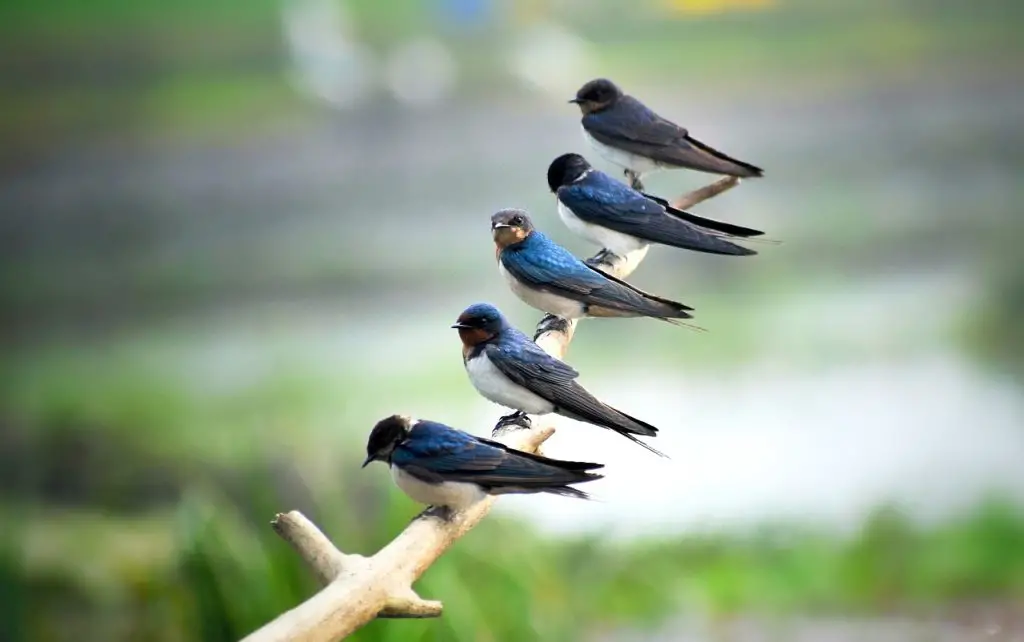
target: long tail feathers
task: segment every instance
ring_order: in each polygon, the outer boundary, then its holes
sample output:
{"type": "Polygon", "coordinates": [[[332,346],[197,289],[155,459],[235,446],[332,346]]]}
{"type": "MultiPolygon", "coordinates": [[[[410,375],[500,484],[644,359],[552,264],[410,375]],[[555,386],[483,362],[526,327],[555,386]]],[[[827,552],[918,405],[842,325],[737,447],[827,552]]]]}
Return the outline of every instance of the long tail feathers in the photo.
{"type": "Polygon", "coordinates": [[[591,500],[592,498],[588,493],[569,486],[556,486],[545,488],[543,492],[561,496],[585,500],[591,500]]]}
{"type": "Polygon", "coordinates": [[[732,157],[689,136],[684,139],[696,150],[706,155],[706,161],[702,163],[708,170],[744,178],[762,177],[764,173],[763,169],[732,157]]]}
{"type": "Polygon", "coordinates": [[[673,207],[669,201],[649,193],[642,192],[643,196],[663,206],[670,215],[711,231],[721,232],[726,235],[748,239],[756,236],[760,236],[765,233],[759,230],[699,216],[673,207]]]}

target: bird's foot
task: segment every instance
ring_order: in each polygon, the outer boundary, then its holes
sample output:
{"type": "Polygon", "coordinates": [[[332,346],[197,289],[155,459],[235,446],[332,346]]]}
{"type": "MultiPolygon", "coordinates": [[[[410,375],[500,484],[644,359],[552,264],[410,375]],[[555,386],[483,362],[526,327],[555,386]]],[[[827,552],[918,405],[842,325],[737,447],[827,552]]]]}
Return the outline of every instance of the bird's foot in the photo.
{"type": "Polygon", "coordinates": [[[549,332],[560,332],[564,333],[568,331],[570,322],[567,319],[550,314],[546,314],[539,323],[533,338],[535,342],[542,334],[549,332]]]}
{"type": "Polygon", "coordinates": [[[617,261],[623,259],[606,248],[602,248],[596,255],[585,260],[584,263],[593,268],[606,271],[609,269],[609,266],[614,266],[617,261]]]}
{"type": "Polygon", "coordinates": [[[445,522],[450,522],[454,518],[455,512],[451,507],[444,505],[431,505],[417,516],[414,520],[416,519],[433,517],[445,522]]]}
{"type": "Polygon", "coordinates": [[[629,169],[625,169],[624,174],[633,189],[637,191],[643,191],[644,189],[640,174],[629,169]]]}
{"type": "Polygon", "coordinates": [[[511,431],[520,430],[528,430],[532,428],[532,424],[527,414],[522,411],[517,411],[509,415],[502,416],[498,421],[495,427],[492,431],[492,436],[496,437],[511,431]]]}

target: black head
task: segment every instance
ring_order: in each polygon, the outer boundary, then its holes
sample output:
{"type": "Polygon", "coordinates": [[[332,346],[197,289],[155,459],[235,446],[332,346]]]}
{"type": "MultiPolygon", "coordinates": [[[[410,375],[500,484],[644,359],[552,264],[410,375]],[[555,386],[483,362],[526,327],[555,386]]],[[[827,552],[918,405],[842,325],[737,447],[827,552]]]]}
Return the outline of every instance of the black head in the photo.
{"type": "Polygon", "coordinates": [[[475,303],[467,308],[461,313],[456,322],[451,327],[457,329],[464,345],[471,347],[487,341],[500,333],[506,323],[505,319],[500,311],[494,306],[488,303],[475,303]]]}
{"type": "Polygon", "coordinates": [[[412,421],[409,417],[400,415],[393,415],[377,422],[369,436],[366,449],[367,456],[362,465],[363,468],[373,461],[381,461],[388,462],[395,447],[409,435],[409,431],[412,421]]]}
{"type": "Polygon", "coordinates": [[[531,219],[525,210],[509,208],[497,211],[491,218],[491,225],[492,235],[497,246],[501,248],[516,244],[524,240],[532,233],[534,228],[531,219]]]}
{"type": "Polygon", "coordinates": [[[574,99],[568,101],[578,105],[584,115],[602,110],[614,104],[623,94],[620,88],[608,79],[600,78],[588,82],[579,89],[574,99]]]}
{"type": "Polygon", "coordinates": [[[584,175],[591,167],[588,161],[579,154],[567,153],[556,158],[550,165],[547,172],[547,178],[549,189],[555,193],[559,187],[571,184],[584,175]]]}

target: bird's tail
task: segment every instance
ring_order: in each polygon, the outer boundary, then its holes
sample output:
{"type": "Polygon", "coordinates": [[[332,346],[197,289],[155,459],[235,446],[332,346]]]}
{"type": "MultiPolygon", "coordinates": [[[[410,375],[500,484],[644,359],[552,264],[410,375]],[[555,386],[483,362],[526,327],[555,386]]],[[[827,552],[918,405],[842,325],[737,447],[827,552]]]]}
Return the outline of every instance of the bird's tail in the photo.
{"type": "Polygon", "coordinates": [[[644,192],[643,196],[663,206],[670,215],[708,230],[722,233],[729,236],[744,238],[754,237],[764,235],[762,231],[708,218],[702,217],[674,207],[669,201],[660,197],[644,192]]]}
{"type": "Polygon", "coordinates": [[[591,500],[592,498],[588,493],[569,486],[554,486],[543,489],[543,492],[557,495],[585,500],[591,500]]]}
{"type": "Polygon", "coordinates": [[[731,157],[722,152],[707,145],[687,135],[684,140],[692,147],[692,152],[687,154],[687,161],[696,169],[709,172],[734,176],[744,178],[762,177],[764,173],[763,169],[731,157]]]}
{"type": "Polygon", "coordinates": [[[582,407],[570,409],[563,404],[559,405],[558,413],[570,418],[612,430],[659,456],[669,458],[665,454],[637,438],[637,435],[652,437],[657,436],[658,428],[650,424],[600,402],[594,399],[598,406],[582,407]]]}
{"type": "Polygon", "coordinates": [[[637,296],[621,301],[608,300],[608,304],[591,304],[587,306],[586,315],[596,317],[623,317],[646,316],[669,319],[686,319],[693,318],[690,313],[694,308],[676,301],[648,293],[625,281],[616,277],[601,269],[588,265],[592,269],[599,273],[611,281],[623,286],[637,296]]]}

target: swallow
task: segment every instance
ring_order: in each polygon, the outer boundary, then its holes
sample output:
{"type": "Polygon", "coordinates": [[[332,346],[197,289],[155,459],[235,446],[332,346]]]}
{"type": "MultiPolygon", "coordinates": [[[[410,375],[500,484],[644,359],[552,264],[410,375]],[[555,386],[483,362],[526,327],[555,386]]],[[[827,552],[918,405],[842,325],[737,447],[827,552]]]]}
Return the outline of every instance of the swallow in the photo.
{"type": "Polygon", "coordinates": [[[557,157],[548,168],[547,177],[549,189],[556,195],[560,218],[572,232],[622,257],[655,243],[706,253],[741,256],[753,255],[757,252],[728,241],[722,236],[745,237],[762,235],[761,231],[703,218],[674,208],[630,187],[593,167],[580,154],[568,153],[557,157]]]}
{"type": "Polygon", "coordinates": [[[660,169],[683,168],[704,172],[746,178],[763,176],[763,170],[751,164],[735,159],[691,137],[686,129],[660,116],[633,97],[626,94],[609,79],[595,79],[584,84],[569,102],[577,104],[581,111],[584,136],[603,158],[624,168],[626,175],[637,189],[644,174],[660,169]]]}
{"type": "Polygon", "coordinates": [[[499,271],[519,298],[532,307],[565,319],[576,319],[586,317],[650,317],[677,324],[677,319],[690,319],[692,307],[646,293],[619,279],[590,266],[535,229],[527,212],[517,209],[502,209],[491,217],[492,236],[495,242],[499,271]]]}
{"type": "Polygon", "coordinates": [[[495,441],[475,436],[440,423],[398,415],[393,415],[378,421],[369,435],[363,467],[376,460],[389,464],[395,484],[411,498],[419,503],[458,510],[477,502],[488,495],[547,493],[589,500],[589,495],[569,485],[600,479],[604,476],[588,471],[603,468],[602,464],[558,460],[516,450],[495,441]]]}
{"type": "Polygon", "coordinates": [[[516,413],[503,419],[529,414],[542,415],[551,413],[612,430],[660,456],[666,456],[638,439],[633,435],[656,436],[659,429],[601,402],[576,381],[579,373],[566,363],[548,354],[526,335],[510,324],[498,308],[486,303],[475,303],[462,312],[454,325],[463,344],[463,362],[471,383],[483,397],[499,405],[513,409],[516,413]]]}

